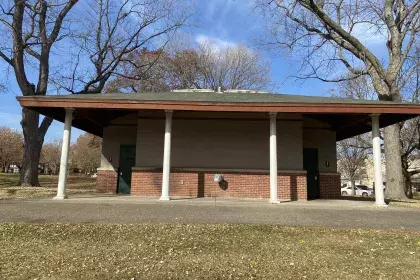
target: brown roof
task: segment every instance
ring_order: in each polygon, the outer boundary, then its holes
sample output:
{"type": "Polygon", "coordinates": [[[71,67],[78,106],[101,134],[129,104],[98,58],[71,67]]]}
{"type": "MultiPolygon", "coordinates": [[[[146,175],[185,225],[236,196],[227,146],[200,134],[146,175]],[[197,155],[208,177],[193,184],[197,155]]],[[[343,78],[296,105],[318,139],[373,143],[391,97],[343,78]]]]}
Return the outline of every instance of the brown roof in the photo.
{"type": "Polygon", "coordinates": [[[400,103],[380,101],[342,99],[338,98],[264,93],[226,93],[204,92],[161,92],[157,93],[148,93],[126,94],[119,93],[109,94],[83,94],[73,95],[17,97],[22,106],[27,107],[58,120],[63,121],[64,115],[64,108],[72,108],[76,110],[73,125],[87,131],[102,136],[102,128],[115,118],[136,111],[149,111],[151,116],[163,117],[162,110],[171,110],[193,112],[237,112],[235,116],[247,114],[248,118],[266,118],[266,112],[293,113],[301,113],[308,117],[314,118],[329,124],[332,130],[336,131],[338,140],[350,137],[370,130],[370,114],[381,114],[381,127],[385,126],[420,115],[420,106],[416,104],[400,103]]]}

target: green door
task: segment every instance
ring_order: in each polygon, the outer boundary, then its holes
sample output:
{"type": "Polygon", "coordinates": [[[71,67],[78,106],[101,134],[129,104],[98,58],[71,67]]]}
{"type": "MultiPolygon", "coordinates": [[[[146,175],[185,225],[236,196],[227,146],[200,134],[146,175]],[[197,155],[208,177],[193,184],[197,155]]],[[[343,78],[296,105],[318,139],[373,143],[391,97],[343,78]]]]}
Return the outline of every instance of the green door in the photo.
{"type": "Polygon", "coordinates": [[[320,197],[319,179],[318,158],[318,150],[316,149],[309,149],[305,148],[304,150],[303,148],[303,164],[304,168],[307,172],[307,193],[308,199],[315,199],[320,197]]]}
{"type": "Polygon", "coordinates": [[[131,174],[132,168],[135,164],[136,147],[131,145],[121,145],[120,148],[119,172],[118,183],[118,189],[117,193],[124,194],[129,194],[131,187],[131,174]]]}

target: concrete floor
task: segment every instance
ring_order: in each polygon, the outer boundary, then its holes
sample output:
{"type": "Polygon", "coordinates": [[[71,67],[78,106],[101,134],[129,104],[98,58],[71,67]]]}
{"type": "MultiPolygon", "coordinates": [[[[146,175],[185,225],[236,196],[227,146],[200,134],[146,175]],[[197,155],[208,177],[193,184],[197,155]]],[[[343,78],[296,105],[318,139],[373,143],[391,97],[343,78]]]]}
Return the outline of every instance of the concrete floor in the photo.
{"type": "Polygon", "coordinates": [[[96,196],[72,197],[66,200],[38,199],[21,199],[0,201],[0,222],[29,222],[102,223],[230,223],[253,224],[268,224],[292,226],[317,226],[339,228],[405,229],[420,230],[420,209],[394,206],[386,208],[376,208],[371,201],[337,200],[321,200],[290,202],[285,202],[275,205],[269,204],[266,200],[224,199],[205,198],[199,199],[175,199],[168,202],[161,202],[156,198],[146,198],[131,196],[96,196]]]}
{"type": "MultiPolygon", "coordinates": [[[[96,195],[88,195],[72,196],[62,202],[81,203],[104,203],[102,202],[115,203],[150,204],[183,205],[189,205],[202,206],[206,205],[219,206],[235,206],[258,207],[287,207],[322,208],[365,208],[378,209],[374,204],[374,200],[368,200],[342,199],[321,199],[305,201],[283,201],[279,204],[270,204],[267,199],[250,199],[228,198],[213,197],[199,198],[193,198],[171,197],[171,201],[159,201],[159,197],[147,197],[123,195],[94,194],[96,195]]],[[[29,201],[35,201],[50,200],[52,199],[26,199],[29,201]]]]}

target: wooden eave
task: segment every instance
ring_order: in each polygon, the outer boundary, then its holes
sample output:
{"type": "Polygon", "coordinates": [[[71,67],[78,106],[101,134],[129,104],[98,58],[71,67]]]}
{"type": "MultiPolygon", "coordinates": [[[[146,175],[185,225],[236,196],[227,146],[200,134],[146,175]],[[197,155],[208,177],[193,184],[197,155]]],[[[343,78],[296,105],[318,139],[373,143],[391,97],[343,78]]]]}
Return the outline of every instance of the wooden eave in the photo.
{"type": "MultiPolygon", "coordinates": [[[[151,118],[163,118],[162,110],[182,111],[186,113],[190,112],[192,118],[196,118],[200,111],[219,115],[225,112],[235,113],[240,119],[245,113],[248,119],[260,119],[268,118],[267,112],[290,113],[295,113],[318,120],[329,125],[329,129],[336,132],[338,141],[347,138],[371,131],[370,114],[380,114],[380,125],[383,127],[418,116],[420,112],[420,106],[415,104],[377,103],[320,103],[274,102],[270,103],[252,102],[214,102],[180,101],[147,101],[116,99],[67,98],[50,96],[41,98],[40,97],[17,97],[21,106],[26,107],[59,121],[64,121],[64,108],[75,108],[73,126],[102,137],[103,129],[114,119],[137,111],[150,112],[151,118]]],[[[229,118],[236,118],[229,114],[229,118]]],[[[177,114],[173,114],[175,119],[177,114]]]]}
{"type": "Polygon", "coordinates": [[[384,113],[397,114],[409,114],[420,115],[420,106],[413,104],[365,104],[321,103],[226,103],[212,102],[152,101],[139,101],[107,99],[89,99],[77,100],[70,98],[54,98],[42,99],[35,97],[18,97],[19,104],[24,107],[40,107],[63,108],[117,109],[132,110],[172,110],[195,111],[235,112],[274,112],[297,113],[359,113],[380,114],[384,113]]]}

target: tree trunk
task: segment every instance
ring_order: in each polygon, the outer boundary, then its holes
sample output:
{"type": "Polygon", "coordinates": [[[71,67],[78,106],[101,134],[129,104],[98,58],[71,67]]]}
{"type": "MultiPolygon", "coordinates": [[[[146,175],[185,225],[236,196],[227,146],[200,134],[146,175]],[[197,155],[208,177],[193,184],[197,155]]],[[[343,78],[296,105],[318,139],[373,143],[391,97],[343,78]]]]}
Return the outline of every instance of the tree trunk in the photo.
{"type": "Polygon", "coordinates": [[[401,158],[402,162],[402,167],[405,183],[405,193],[408,198],[412,199],[413,197],[412,186],[411,175],[409,171],[408,172],[409,166],[408,161],[406,156],[402,156],[401,158]]]}
{"type": "Polygon", "coordinates": [[[411,199],[413,198],[412,185],[411,179],[409,176],[407,179],[406,177],[405,184],[405,193],[407,197],[407,198],[411,199]]]}
{"type": "Polygon", "coordinates": [[[350,180],[351,186],[351,195],[354,196],[355,194],[355,180],[353,179],[350,180]]]}
{"type": "Polygon", "coordinates": [[[26,108],[22,108],[22,121],[21,123],[23,131],[24,139],[24,154],[19,185],[24,186],[39,186],[38,175],[38,167],[40,158],[40,154],[44,139],[45,133],[40,133],[39,124],[39,114],[26,108]]]}
{"type": "Polygon", "coordinates": [[[395,124],[385,128],[384,131],[385,156],[386,158],[386,186],[388,197],[386,198],[393,200],[407,200],[407,197],[404,190],[405,190],[404,178],[402,168],[401,154],[400,137],[400,129],[399,124],[395,124]]]}

